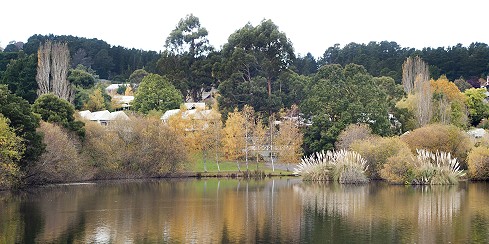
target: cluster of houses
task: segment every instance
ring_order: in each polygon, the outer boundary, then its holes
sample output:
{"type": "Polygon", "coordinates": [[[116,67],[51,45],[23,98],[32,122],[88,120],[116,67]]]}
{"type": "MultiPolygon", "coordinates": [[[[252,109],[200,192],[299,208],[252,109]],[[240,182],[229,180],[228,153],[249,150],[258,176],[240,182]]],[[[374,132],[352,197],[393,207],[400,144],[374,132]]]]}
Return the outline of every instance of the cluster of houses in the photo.
{"type": "MultiPolygon", "coordinates": [[[[111,112],[107,110],[92,112],[88,110],[80,111],[79,113],[80,117],[88,121],[93,121],[105,126],[110,124],[112,121],[121,120],[129,120],[129,118],[124,111],[129,110],[134,99],[134,96],[122,95],[117,94],[118,89],[122,86],[126,87],[126,84],[111,84],[105,89],[106,93],[112,96],[112,99],[117,101],[121,105],[119,111],[111,112]]],[[[182,112],[181,115],[183,119],[191,118],[196,120],[207,118],[211,114],[212,110],[206,108],[205,102],[186,102],[182,107],[183,111],[180,109],[174,109],[166,111],[161,117],[161,119],[164,123],[168,122],[169,118],[182,112]]],[[[211,91],[202,93],[202,101],[207,101],[213,98],[213,94],[218,91],[213,88],[211,91]]]]}

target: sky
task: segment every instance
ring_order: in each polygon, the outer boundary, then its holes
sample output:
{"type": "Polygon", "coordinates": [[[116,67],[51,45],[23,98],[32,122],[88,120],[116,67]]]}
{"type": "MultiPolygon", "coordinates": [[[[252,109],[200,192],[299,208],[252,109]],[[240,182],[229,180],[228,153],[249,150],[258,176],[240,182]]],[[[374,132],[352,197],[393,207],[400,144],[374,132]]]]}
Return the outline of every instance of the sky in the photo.
{"type": "Polygon", "coordinates": [[[151,0],[126,1],[96,0],[73,1],[67,0],[28,0],[18,1],[8,0],[1,3],[0,28],[0,46],[5,47],[11,40],[26,42],[29,37],[35,34],[71,35],[80,37],[101,39],[112,45],[138,49],[158,51],[163,50],[165,40],[181,18],[191,13],[200,19],[201,26],[207,28],[209,43],[219,50],[226,42],[229,36],[249,22],[255,26],[265,19],[271,19],[291,41],[297,54],[305,55],[309,52],[315,57],[320,57],[328,47],[338,44],[342,47],[351,42],[366,43],[373,41],[395,41],[402,47],[411,47],[419,49],[426,47],[448,47],[460,44],[467,46],[474,42],[483,42],[489,45],[489,1],[479,0],[452,1],[424,0],[397,1],[393,0],[339,0],[321,1],[303,0],[297,1],[255,0],[240,1],[220,0],[187,0],[183,1],[151,0]]]}

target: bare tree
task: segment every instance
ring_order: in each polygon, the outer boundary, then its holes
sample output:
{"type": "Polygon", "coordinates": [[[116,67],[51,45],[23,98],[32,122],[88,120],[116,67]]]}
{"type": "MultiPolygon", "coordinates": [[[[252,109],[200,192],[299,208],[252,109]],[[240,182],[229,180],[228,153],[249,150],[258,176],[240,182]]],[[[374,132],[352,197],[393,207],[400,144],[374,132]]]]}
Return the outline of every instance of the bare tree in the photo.
{"type": "Polygon", "coordinates": [[[51,51],[52,45],[51,41],[46,41],[45,43],[40,45],[38,51],[38,64],[37,69],[36,80],[38,84],[39,89],[38,91],[38,95],[46,94],[50,92],[51,88],[50,80],[51,58],[51,51]]]}
{"type": "Polygon", "coordinates": [[[38,63],[36,79],[39,87],[38,95],[53,93],[59,97],[73,103],[74,95],[74,91],[67,79],[70,57],[69,51],[67,43],[58,43],[60,42],[53,43],[50,41],[46,41],[45,43],[40,45],[38,52],[38,63]]]}
{"type": "Polygon", "coordinates": [[[410,57],[404,62],[402,67],[403,69],[402,83],[405,91],[408,94],[415,94],[417,98],[416,105],[415,115],[419,126],[423,126],[429,123],[431,119],[432,115],[432,93],[430,84],[429,73],[428,65],[418,56],[414,57],[410,57]]]}
{"type": "Polygon", "coordinates": [[[67,78],[69,66],[69,62],[70,56],[68,47],[67,43],[58,43],[60,42],[52,44],[52,55],[51,53],[52,60],[51,71],[52,81],[52,92],[56,95],[70,102],[72,102],[74,98],[73,90],[70,83],[68,82],[67,78]]]}

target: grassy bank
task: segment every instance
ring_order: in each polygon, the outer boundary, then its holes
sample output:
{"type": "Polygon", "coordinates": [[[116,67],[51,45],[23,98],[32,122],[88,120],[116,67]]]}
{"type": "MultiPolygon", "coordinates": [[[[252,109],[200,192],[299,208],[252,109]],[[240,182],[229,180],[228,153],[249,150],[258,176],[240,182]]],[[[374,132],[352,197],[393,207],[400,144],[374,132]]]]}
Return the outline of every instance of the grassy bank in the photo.
{"type": "MultiPolygon", "coordinates": [[[[207,171],[204,170],[204,161],[201,153],[197,153],[192,155],[191,156],[186,171],[191,174],[195,174],[196,176],[209,177],[243,177],[246,173],[246,163],[240,161],[239,168],[236,162],[224,161],[219,162],[219,170],[214,157],[206,158],[206,167],[207,171]]],[[[253,160],[248,162],[248,169],[251,174],[262,174],[268,176],[287,176],[292,175],[292,170],[293,166],[289,166],[289,171],[282,169],[276,168],[273,172],[271,166],[263,162],[259,162],[258,166],[256,161],[253,160]]]]}

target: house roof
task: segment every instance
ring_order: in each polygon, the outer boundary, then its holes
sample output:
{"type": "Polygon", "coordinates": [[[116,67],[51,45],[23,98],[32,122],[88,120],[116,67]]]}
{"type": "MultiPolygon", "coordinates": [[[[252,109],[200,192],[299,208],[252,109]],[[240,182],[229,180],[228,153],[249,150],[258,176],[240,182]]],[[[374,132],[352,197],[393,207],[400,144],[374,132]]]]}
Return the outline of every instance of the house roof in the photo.
{"type": "Polygon", "coordinates": [[[107,110],[92,112],[88,111],[90,110],[86,110],[84,111],[80,111],[79,114],[82,118],[92,121],[103,121],[124,120],[129,120],[129,117],[122,111],[110,112],[107,110]]]}

